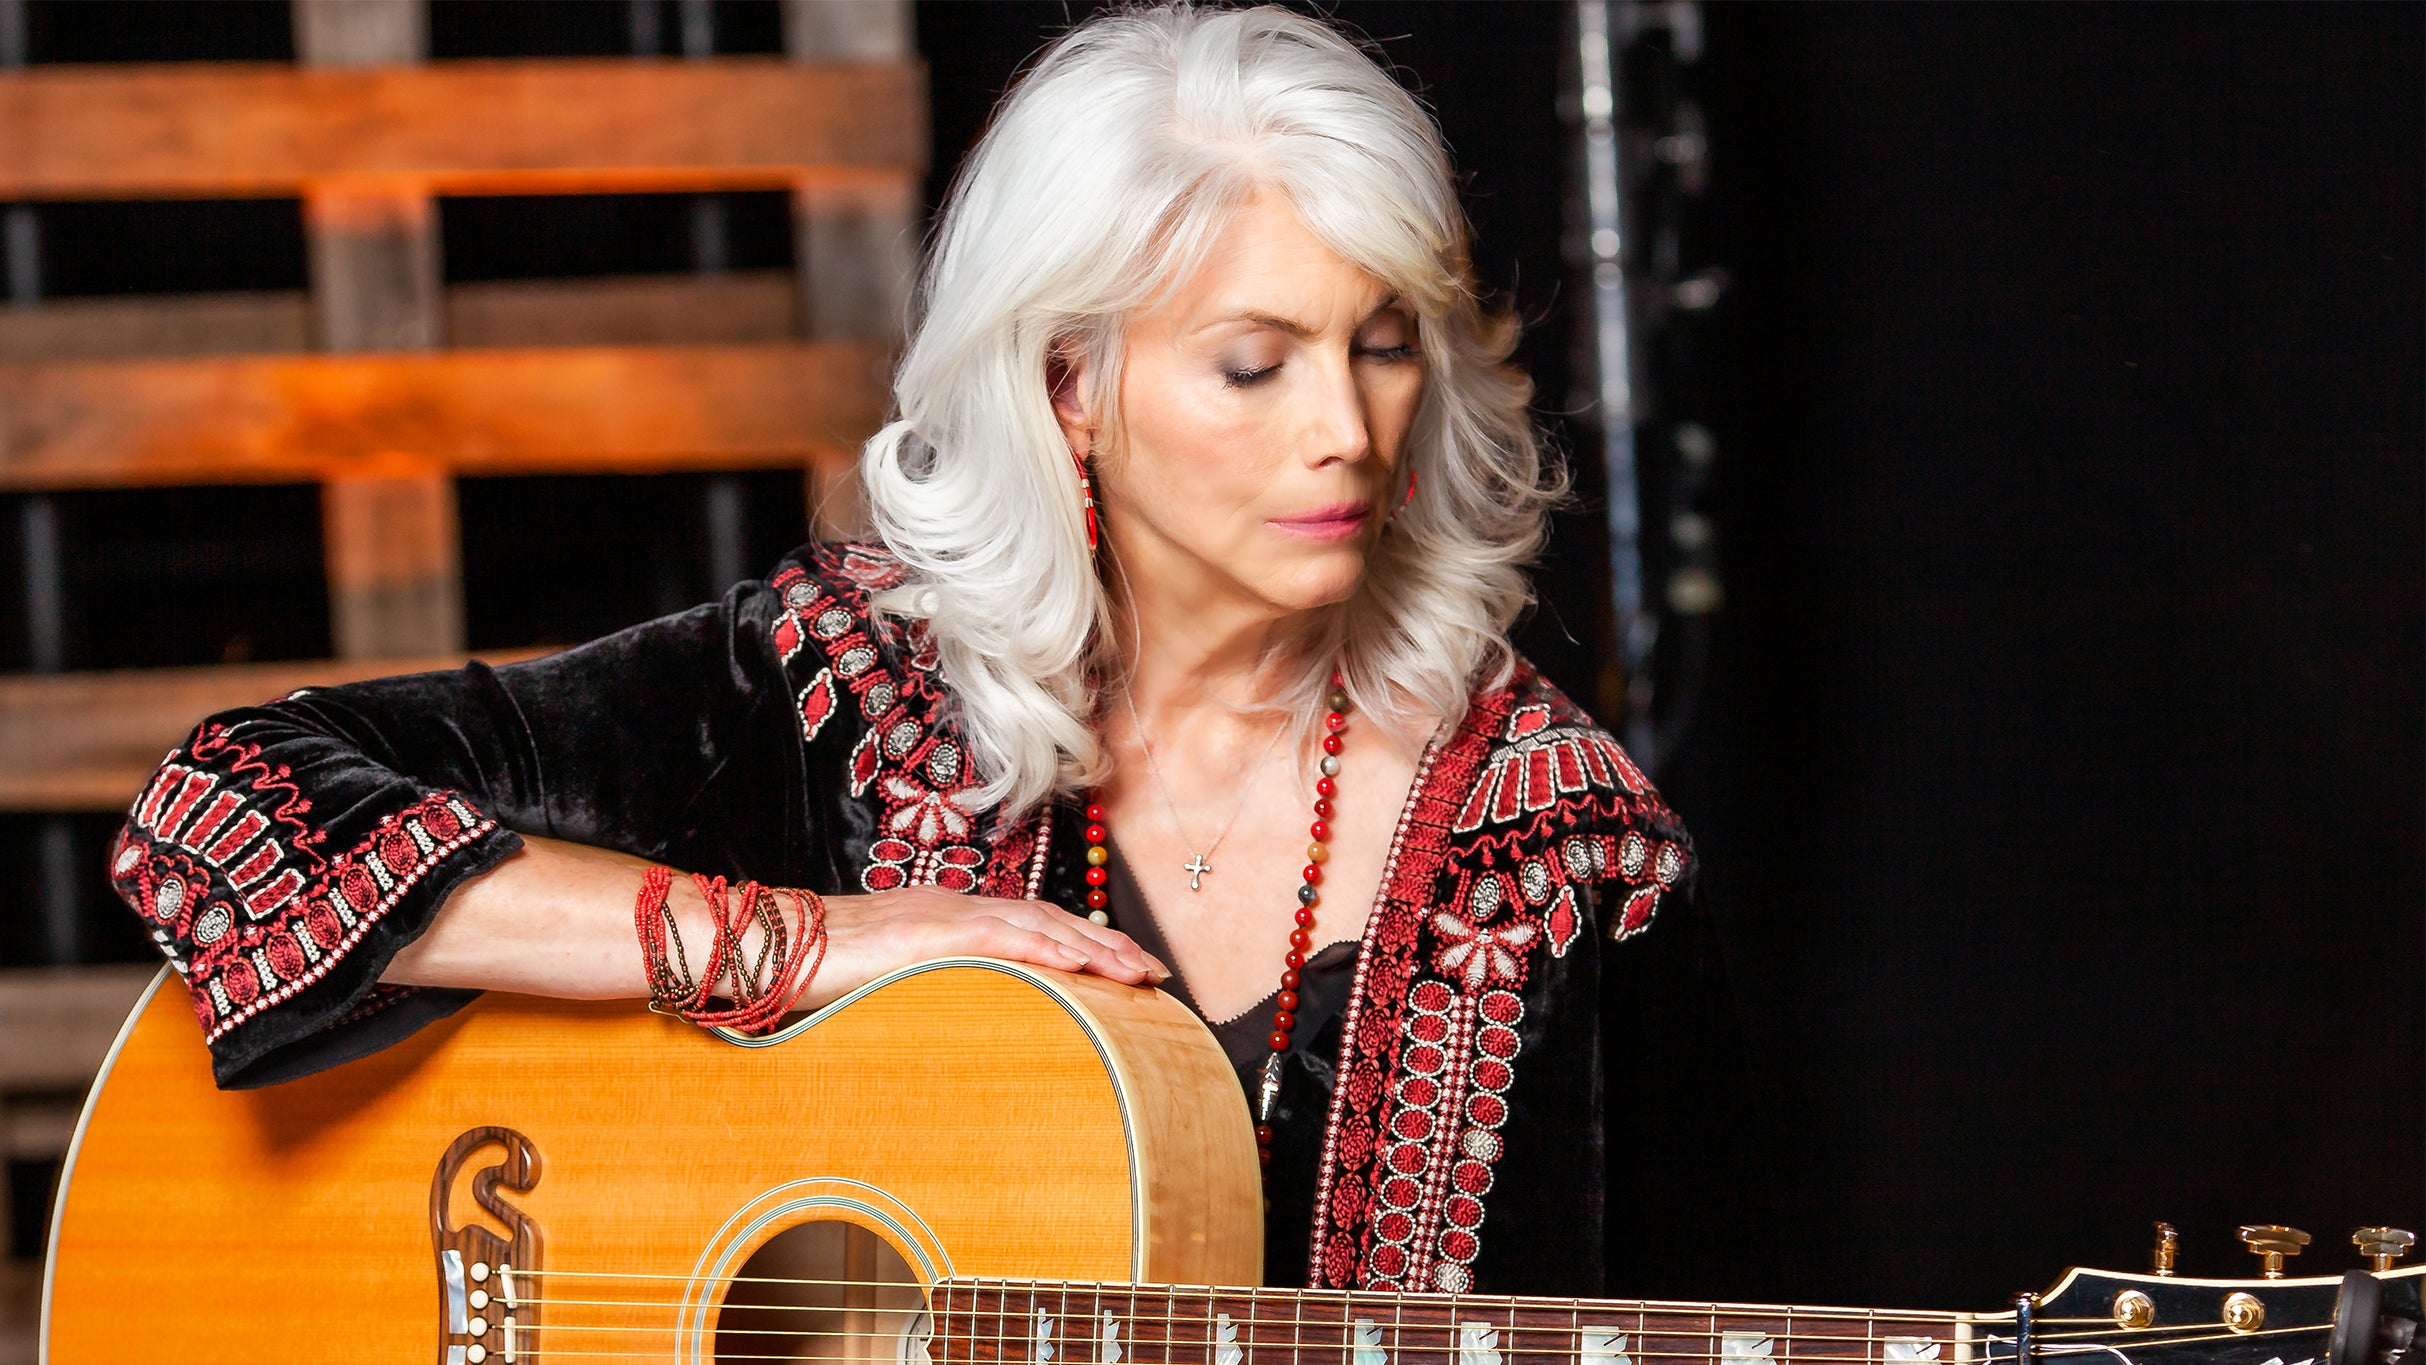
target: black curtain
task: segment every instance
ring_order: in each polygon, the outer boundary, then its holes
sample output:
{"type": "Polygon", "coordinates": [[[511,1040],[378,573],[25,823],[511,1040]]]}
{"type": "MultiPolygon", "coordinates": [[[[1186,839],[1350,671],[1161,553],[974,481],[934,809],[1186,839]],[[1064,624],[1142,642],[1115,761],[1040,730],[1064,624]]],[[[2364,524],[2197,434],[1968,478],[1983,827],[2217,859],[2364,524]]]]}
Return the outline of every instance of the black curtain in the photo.
{"type": "MultiPolygon", "coordinates": [[[[1727,998],[1675,1000],[1742,1038],[1741,1073],[1686,1047],[1636,1101],[1658,1121],[1638,1152],[1646,1198],[1617,1251],[1627,1293],[1990,1309],[2073,1263],[2142,1266],[2151,1219],[2181,1225],[2189,1269],[2250,1274],[2232,1231],[2242,1222],[2288,1221],[2317,1235],[2302,1270],[2349,1268],[2354,1225],[2426,1222],[2426,944],[2421,445],[2421,10],[2413,5],[1717,5],[1705,6],[1705,56],[1686,84],[1708,112],[1715,178],[1685,263],[1724,265],[1735,284],[1698,347],[1721,453],[1711,497],[1727,594],[1694,724],[1662,770],[1706,857],[1702,918],[1732,981],[1727,998]]],[[[1438,111],[1469,181],[1485,276],[1529,314],[1545,421],[1558,428],[1575,317],[1559,254],[1566,156],[1557,111],[1568,6],[1344,3],[1322,8],[1374,37],[1438,111]]],[[[922,5],[919,43],[934,68],[939,188],[1022,57],[1090,5],[922,5]]],[[[1606,644],[1597,505],[1566,518],[1525,643],[1576,696],[1596,700],[1606,644]]]]}

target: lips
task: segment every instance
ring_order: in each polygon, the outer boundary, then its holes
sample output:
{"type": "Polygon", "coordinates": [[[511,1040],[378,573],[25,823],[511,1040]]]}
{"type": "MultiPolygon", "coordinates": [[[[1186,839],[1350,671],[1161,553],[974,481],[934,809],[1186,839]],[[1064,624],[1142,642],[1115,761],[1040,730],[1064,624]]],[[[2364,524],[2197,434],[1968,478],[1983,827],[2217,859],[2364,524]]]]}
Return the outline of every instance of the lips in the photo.
{"type": "Polygon", "coordinates": [[[1362,526],[1372,506],[1368,501],[1334,504],[1287,517],[1273,518],[1267,523],[1284,533],[1311,539],[1339,539],[1354,535],[1362,526]]]}

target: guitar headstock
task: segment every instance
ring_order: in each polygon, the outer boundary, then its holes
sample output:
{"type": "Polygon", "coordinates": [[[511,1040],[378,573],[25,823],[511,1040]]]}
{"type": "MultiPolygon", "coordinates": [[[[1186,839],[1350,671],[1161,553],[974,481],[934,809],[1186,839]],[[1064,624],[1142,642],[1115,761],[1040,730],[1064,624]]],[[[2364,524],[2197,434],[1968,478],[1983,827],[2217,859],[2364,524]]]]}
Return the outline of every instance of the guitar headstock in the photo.
{"type": "Polygon", "coordinates": [[[2082,1365],[2413,1365],[2413,1342],[2426,1311],[2420,1297],[2426,1266],[2399,1267],[2396,1261],[2416,1239],[2397,1228],[2364,1228],[2352,1239],[2374,1268],[2313,1277],[2286,1277],[2284,1264],[2310,1241],[2305,1232],[2272,1225],[2243,1227],[2240,1237],[2260,1260],[2261,1276],[2245,1279],[2201,1278],[2176,1274],[2174,1230],[2162,1223],[2150,1273],[2073,1269],[2044,1294],[2027,1297],[2016,1305],[2017,1356],[2063,1365],[2062,1356],[2083,1356],[2082,1365]]]}

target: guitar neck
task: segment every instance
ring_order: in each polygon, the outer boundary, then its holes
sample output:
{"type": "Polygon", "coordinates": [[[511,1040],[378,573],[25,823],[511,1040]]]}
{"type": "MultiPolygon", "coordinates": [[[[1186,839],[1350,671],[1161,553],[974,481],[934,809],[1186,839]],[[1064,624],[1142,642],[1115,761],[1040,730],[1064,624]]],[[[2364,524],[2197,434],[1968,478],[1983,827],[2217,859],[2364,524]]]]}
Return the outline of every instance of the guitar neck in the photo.
{"type": "Polygon", "coordinates": [[[1897,1311],[1370,1292],[1312,1291],[956,1279],[939,1282],[933,1291],[931,1357],[940,1365],[1141,1365],[1165,1362],[1211,1365],[1441,1365],[1913,1365],[1986,1361],[2013,1358],[2012,1344],[1975,1331],[1970,1315],[1897,1311]]]}

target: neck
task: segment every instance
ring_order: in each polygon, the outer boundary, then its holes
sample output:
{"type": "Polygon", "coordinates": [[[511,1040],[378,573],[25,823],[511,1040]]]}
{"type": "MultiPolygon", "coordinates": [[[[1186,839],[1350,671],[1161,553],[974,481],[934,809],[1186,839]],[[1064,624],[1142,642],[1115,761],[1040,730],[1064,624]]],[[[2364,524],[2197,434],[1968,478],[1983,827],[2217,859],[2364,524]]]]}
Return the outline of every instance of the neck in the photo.
{"type": "Polygon", "coordinates": [[[1796,1359],[1850,1365],[2012,1365],[2010,1338],[2000,1356],[1992,1333],[1976,1343],[1966,1314],[1458,1295],[951,1279],[937,1283],[932,1300],[934,1339],[926,1355],[938,1365],[1182,1365],[1242,1365],[1285,1358],[1293,1365],[1787,1365],[1796,1359]]]}
{"type": "MultiPolygon", "coordinates": [[[[1115,575],[1114,619],[1131,701],[1147,724],[1158,733],[1187,718],[1215,713],[1232,715],[1275,699],[1292,679],[1317,620],[1313,612],[1286,612],[1201,573],[1171,573],[1170,566],[1157,564],[1115,575]]],[[[1255,728],[1268,723],[1258,718],[1247,718],[1255,728]]]]}

